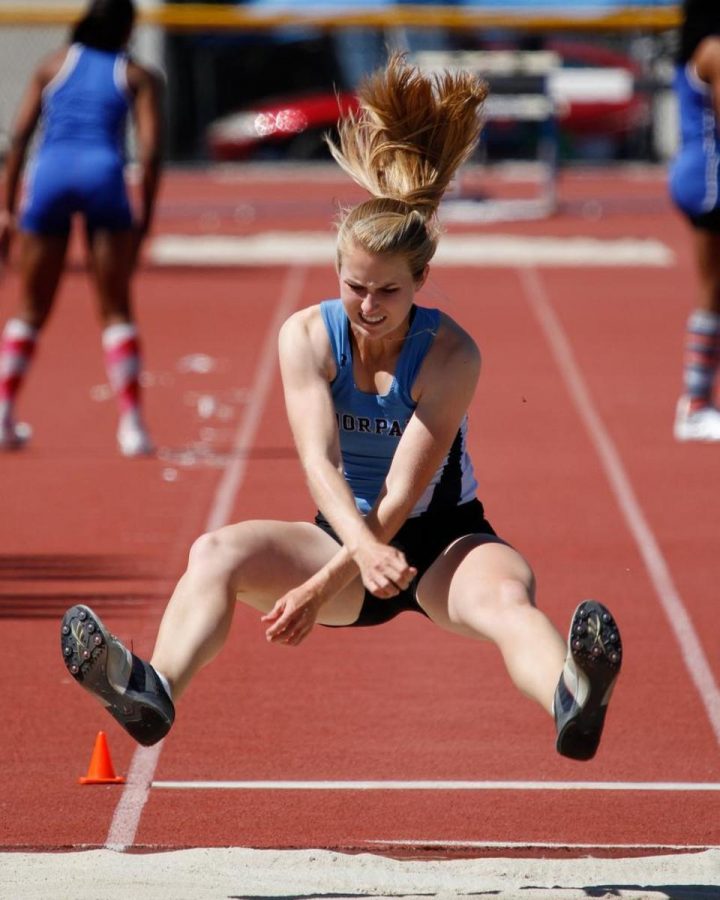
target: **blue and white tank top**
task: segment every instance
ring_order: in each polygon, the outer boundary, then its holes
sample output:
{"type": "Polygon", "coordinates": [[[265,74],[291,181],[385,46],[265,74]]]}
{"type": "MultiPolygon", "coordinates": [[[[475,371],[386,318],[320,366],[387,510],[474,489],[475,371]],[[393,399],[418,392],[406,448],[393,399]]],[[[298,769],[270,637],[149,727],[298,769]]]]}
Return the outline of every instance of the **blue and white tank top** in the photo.
{"type": "Polygon", "coordinates": [[[680,148],[671,170],[671,190],[678,204],[696,214],[712,211],[720,202],[719,189],[720,175],[720,138],[710,85],[700,79],[693,64],[688,62],[676,67],[674,84],[678,101],[680,125],[680,148]]]}
{"type": "MultiPolygon", "coordinates": [[[[338,428],[344,475],[354,495],[358,509],[365,515],[372,508],[381,490],[400,439],[416,407],[411,395],[411,389],[437,332],[440,317],[439,310],[412,306],[409,326],[390,387],[386,395],[360,391],[354,383],[350,325],[340,299],[320,303],[321,314],[328,333],[337,369],[331,388],[338,428]]],[[[465,416],[450,450],[410,515],[414,517],[428,511],[450,508],[473,499],[477,486],[471,461],[466,448],[467,420],[465,416]]]]}
{"type": "Polygon", "coordinates": [[[125,54],[103,51],[73,43],[69,48],[65,59],[58,73],[44,89],[42,98],[43,136],[41,150],[54,146],[76,144],[84,149],[105,148],[124,156],[125,127],[131,100],[127,83],[127,58],[125,54]]]}

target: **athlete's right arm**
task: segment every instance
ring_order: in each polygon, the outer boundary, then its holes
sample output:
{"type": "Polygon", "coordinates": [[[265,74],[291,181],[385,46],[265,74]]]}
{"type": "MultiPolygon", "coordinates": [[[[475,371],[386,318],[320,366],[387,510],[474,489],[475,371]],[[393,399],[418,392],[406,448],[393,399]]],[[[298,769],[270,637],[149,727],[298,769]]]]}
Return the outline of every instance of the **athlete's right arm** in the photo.
{"type": "Polygon", "coordinates": [[[15,218],[21,175],[28,146],[40,116],[42,105],[42,92],[49,79],[49,69],[54,56],[38,67],[32,76],[18,110],[11,134],[9,148],[5,162],[4,194],[0,211],[0,259],[6,259],[9,253],[11,236],[15,226],[15,218]]]}
{"type": "Polygon", "coordinates": [[[295,313],[281,328],[279,343],[280,364],[288,419],[312,497],[342,540],[343,546],[332,560],[316,576],[318,587],[327,598],[334,595],[360,573],[365,586],[378,596],[390,597],[398,592],[398,585],[404,588],[414,574],[401,553],[374,534],[359,511],[342,471],[338,433],[330,387],[335,370],[327,335],[318,305],[295,313]]]}
{"type": "Polygon", "coordinates": [[[279,337],[279,357],[287,415],[297,450],[314,500],[336,530],[350,551],[366,537],[367,530],[342,471],[338,433],[329,383],[334,373],[329,344],[318,306],[297,311],[282,326],[279,337]]]}

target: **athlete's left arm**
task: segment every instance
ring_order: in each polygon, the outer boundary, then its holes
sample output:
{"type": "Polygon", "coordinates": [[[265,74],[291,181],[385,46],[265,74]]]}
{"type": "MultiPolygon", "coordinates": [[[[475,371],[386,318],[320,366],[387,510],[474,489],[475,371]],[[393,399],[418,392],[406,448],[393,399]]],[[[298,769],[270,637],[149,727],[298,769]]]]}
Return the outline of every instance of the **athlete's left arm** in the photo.
{"type": "Polygon", "coordinates": [[[425,490],[450,449],[472,400],[480,373],[480,353],[473,339],[449,317],[443,316],[435,342],[423,365],[415,387],[417,405],[398,445],[379,500],[369,515],[369,526],[376,519],[382,532],[393,533],[402,525],[425,490]]]}
{"type": "Polygon", "coordinates": [[[720,131],[720,36],[710,36],[703,40],[694,54],[695,65],[698,76],[711,87],[716,121],[718,129],[720,131]]]}
{"type": "Polygon", "coordinates": [[[164,83],[157,73],[130,61],[128,65],[128,83],[133,96],[133,114],[136,132],[138,151],[138,160],[141,170],[141,210],[136,224],[141,240],[150,229],[153,217],[162,164],[163,127],[162,120],[162,109],[164,89],[164,83]]]}

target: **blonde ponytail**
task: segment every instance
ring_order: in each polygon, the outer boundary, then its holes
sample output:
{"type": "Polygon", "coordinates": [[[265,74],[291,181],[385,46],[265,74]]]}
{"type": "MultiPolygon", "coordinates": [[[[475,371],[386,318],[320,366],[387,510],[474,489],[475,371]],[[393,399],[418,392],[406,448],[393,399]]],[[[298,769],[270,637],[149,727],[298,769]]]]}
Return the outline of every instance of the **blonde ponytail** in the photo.
{"type": "Polygon", "coordinates": [[[429,76],[405,62],[403,54],[391,55],[387,67],[368,77],[359,87],[360,112],[349,115],[339,123],[339,146],[328,138],[331,153],[342,169],[374,197],[350,211],[341,222],[338,238],[338,255],[353,241],[373,253],[401,253],[407,256],[413,274],[420,275],[435,251],[439,234],[436,213],[442,197],[458,167],[468,158],[477,143],[482,125],[479,113],[487,92],[487,87],[468,71],[447,71],[429,76]]]}

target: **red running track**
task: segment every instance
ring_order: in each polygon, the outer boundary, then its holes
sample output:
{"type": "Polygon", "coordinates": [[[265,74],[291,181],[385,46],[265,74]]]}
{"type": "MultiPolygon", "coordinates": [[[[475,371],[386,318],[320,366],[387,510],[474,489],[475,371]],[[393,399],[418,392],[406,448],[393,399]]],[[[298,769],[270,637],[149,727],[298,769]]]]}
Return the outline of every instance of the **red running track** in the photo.
{"type": "MultiPolygon", "coordinates": [[[[563,631],[577,601],[598,596],[614,609],[623,629],[627,657],[596,761],[578,765],[555,755],[551,719],[514,694],[494,649],[446,634],[410,614],[376,630],[317,630],[301,648],[267,647],[257,615],[240,608],[224,655],[199,676],[178,710],[177,726],[159,749],[137,751],[128,736],[66,676],[58,650],[58,619],[67,604],[85,599],[140,653],[149,653],[159,617],[192,540],[210,524],[250,517],[306,518],[314,512],[291,446],[272,351],[277,323],[292,308],[335,294],[332,268],[282,267],[208,270],[144,268],[135,286],[146,351],[148,417],[161,450],[156,460],[122,461],[114,450],[114,408],[107,396],[92,300],[83,271],[68,273],[21,406],[36,435],[27,451],[0,458],[4,515],[0,524],[0,606],[4,638],[5,736],[0,746],[2,847],[9,848],[245,846],[342,848],[404,853],[554,852],[622,854],[720,845],[717,688],[720,672],[715,589],[720,579],[717,447],[675,444],[671,436],[684,322],[692,303],[694,276],[682,224],[664,202],[662,179],[652,174],[630,180],[567,178],[560,188],[565,210],[547,222],[493,227],[494,233],[657,237],[676,252],[669,268],[436,268],[424,302],[442,304],[476,336],[484,355],[484,372],[471,419],[471,445],[488,514],[497,529],[530,557],[539,579],[539,603],[563,631]],[[97,732],[106,730],[117,772],[130,775],[128,787],[80,787],[97,732]],[[351,788],[347,782],[430,782],[423,789],[351,788]],[[237,786],[258,781],[283,782],[284,789],[237,786]],[[291,783],[343,782],[311,790],[291,783]]],[[[177,175],[166,180],[159,224],[164,231],[249,233],[273,228],[326,227],[342,182],[288,183],[258,175],[235,181],[177,175]],[[227,197],[237,197],[245,218],[227,212],[227,197]]],[[[9,313],[18,283],[12,271],[3,282],[3,314],[9,313]]]]}

